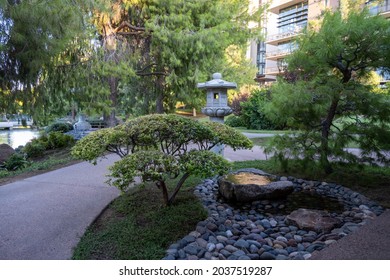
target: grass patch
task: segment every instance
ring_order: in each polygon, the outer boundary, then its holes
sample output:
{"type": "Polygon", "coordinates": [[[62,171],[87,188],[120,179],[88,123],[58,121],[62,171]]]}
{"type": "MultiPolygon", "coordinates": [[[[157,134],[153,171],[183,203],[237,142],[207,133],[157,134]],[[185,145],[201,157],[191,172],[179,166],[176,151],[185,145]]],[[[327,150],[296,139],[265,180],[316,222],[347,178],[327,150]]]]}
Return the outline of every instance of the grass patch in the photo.
{"type": "Polygon", "coordinates": [[[269,134],[288,134],[293,132],[289,130],[258,130],[248,129],[244,127],[235,127],[238,131],[248,133],[252,133],[269,134]]]}
{"type": "Polygon", "coordinates": [[[265,137],[261,138],[250,138],[250,139],[253,143],[254,146],[262,146],[266,145],[270,143],[272,139],[272,137],[265,137]]]}
{"type": "Polygon", "coordinates": [[[196,224],[207,217],[207,212],[193,193],[193,187],[201,182],[199,178],[194,177],[189,179],[178,195],[175,203],[169,207],[163,207],[162,196],[160,191],[152,183],[148,183],[145,187],[136,188],[116,199],[100,217],[89,228],[74,251],[73,259],[120,259],[139,260],[146,259],[150,260],[163,258],[166,250],[169,245],[186,235],[195,228],[196,224]]]}

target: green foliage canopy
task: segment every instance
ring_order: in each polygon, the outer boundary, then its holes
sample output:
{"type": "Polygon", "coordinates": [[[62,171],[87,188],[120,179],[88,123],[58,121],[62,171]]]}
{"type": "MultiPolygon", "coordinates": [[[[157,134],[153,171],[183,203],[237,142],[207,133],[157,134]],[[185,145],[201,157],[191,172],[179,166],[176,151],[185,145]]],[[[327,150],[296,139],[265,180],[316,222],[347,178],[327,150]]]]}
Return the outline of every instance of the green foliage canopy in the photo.
{"type": "MultiPolygon", "coordinates": [[[[229,72],[226,77],[236,80],[227,67],[250,71],[246,61],[241,57],[249,39],[258,37],[258,28],[247,28],[249,20],[257,21],[262,10],[250,14],[248,1],[226,0],[211,1],[207,0],[174,1],[164,0],[119,0],[115,1],[99,0],[92,4],[90,10],[93,26],[92,30],[99,36],[99,55],[92,55],[93,63],[83,62],[80,71],[76,67],[70,78],[74,84],[62,83],[65,88],[75,87],[80,94],[90,98],[83,99],[76,95],[72,97],[76,102],[91,106],[97,106],[97,110],[103,110],[107,113],[114,110],[136,115],[154,112],[160,113],[172,111],[178,100],[194,107],[200,107],[204,100],[204,94],[196,88],[196,82],[207,80],[212,72],[229,72]],[[225,55],[237,58],[234,62],[225,55]]],[[[56,76],[64,77],[64,72],[56,76]]],[[[251,75],[248,71],[247,77],[251,75]]]]}
{"type": "Polygon", "coordinates": [[[307,160],[315,160],[319,155],[321,164],[327,173],[332,172],[332,168],[329,160],[332,158],[356,161],[360,159],[345,149],[351,141],[357,142],[362,149],[363,160],[375,160],[386,161],[386,156],[383,150],[390,136],[390,101],[387,95],[376,94],[374,86],[368,84],[364,81],[370,76],[370,72],[379,68],[385,71],[390,71],[390,22],[380,16],[371,16],[366,8],[362,10],[350,10],[344,18],[340,11],[325,13],[319,30],[310,29],[298,39],[299,48],[289,57],[287,74],[272,87],[272,102],[268,108],[268,113],[275,121],[286,122],[290,127],[302,131],[293,137],[285,136],[278,136],[273,145],[268,151],[277,153],[280,157],[303,157],[307,160]]]}
{"type": "Polygon", "coordinates": [[[22,110],[26,113],[36,114],[37,101],[42,99],[40,89],[54,62],[66,49],[69,44],[77,38],[83,28],[83,14],[80,10],[78,1],[67,1],[57,0],[49,1],[45,0],[11,1],[1,0],[0,5],[0,97],[3,109],[10,111],[22,110]]]}
{"type": "Polygon", "coordinates": [[[107,152],[113,152],[119,155],[122,159],[117,162],[110,168],[112,178],[108,182],[125,192],[138,176],[144,181],[154,181],[163,194],[164,203],[168,205],[172,203],[186,179],[191,175],[198,175],[209,176],[226,173],[230,165],[223,157],[210,151],[215,145],[226,144],[235,149],[252,147],[252,142],[246,137],[237,131],[222,124],[214,123],[201,123],[194,120],[174,115],[149,115],[136,118],[114,128],[101,129],[88,135],[79,141],[72,149],[72,154],[78,158],[90,161],[96,165],[98,157],[102,156],[107,152]],[[166,178],[176,178],[181,176],[170,196],[168,192],[169,188],[165,185],[166,178]]]}

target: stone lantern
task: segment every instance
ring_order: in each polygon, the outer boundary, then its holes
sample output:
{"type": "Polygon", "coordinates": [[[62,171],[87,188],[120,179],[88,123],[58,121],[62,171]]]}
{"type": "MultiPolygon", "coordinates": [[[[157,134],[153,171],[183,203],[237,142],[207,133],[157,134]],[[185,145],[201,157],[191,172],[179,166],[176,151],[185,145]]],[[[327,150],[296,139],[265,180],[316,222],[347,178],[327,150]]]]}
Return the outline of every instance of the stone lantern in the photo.
{"type": "Polygon", "coordinates": [[[227,97],[227,90],[237,88],[237,83],[229,82],[222,80],[222,75],[219,73],[214,73],[212,77],[213,79],[204,83],[198,83],[197,87],[200,89],[206,89],[207,93],[207,100],[206,107],[202,108],[202,113],[210,117],[210,121],[224,123],[224,117],[232,113],[232,109],[227,105],[228,100],[227,97]]]}
{"type": "MultiPolygon", "coordinates": [[[[207,98],[206,107],[202,108],[202,113],[210,117],[210,121],[224,123],[224,117],[232,113],[232,109],[228,106],[227,91],[229,89],[233,89],[237,88],[237,83],[229,82],[222,80],[222,75],[219,73],[214,73],[212,77],[213,79],[204,83],[198,83],[197,87],[200,89],[206,89],[207,93],[207,98]]],[[[224,147],[223,145],[218,145],[211,150],[218,154],[223,155],[224,147]]]]}
{"type": "Polygon", "coordinates": [[[78,120],[79,121],[75,123],[73,127],[74,127],[74,130],[79,131],[86,131],[91,130],[91,125],[90,123],[86,121],[86,116],[82,114],[80,114],[78,120]]]}

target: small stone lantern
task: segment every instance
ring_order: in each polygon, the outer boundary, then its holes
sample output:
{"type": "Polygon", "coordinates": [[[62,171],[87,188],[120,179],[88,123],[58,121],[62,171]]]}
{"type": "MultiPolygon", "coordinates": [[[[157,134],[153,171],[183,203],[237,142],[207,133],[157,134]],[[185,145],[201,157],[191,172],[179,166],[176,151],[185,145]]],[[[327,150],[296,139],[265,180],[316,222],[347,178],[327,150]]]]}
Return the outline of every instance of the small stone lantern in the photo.
{"type": "MultiPolygon", "coordinates": [[[[228,100],[227,97],[227,90],[237,88],[237,83],[229,82],[222,80],[222,75],[219,73],[214,73],[212,77],[214,79],[203,83],[198,83],[197,87],[200,89],[206,89],[207,93],[207,100],[206,107],[202,108],[202,113],[210,117],[210,121],[215,122],[224,123],[224,117],[232,113],[232,109],[227,105],[228,100]]],[[[219,145],[211,149],[216,153],[222,155],[224,150],[224,145],[219,145]]]]}
{"type": "Polygon", "coordinates": [[[78,122],[73,125],[75,131],[86,131],[91,130],[91,125],[90,123],[86,121],[86,116],[82,114],[80,114],[79,117],[78,122]]]}
{"type": "Polygon", "coordinates": [[[219,73],[213,73],[213,80],[208,81],[204,83],[198,83],[197,87],[200,89],[206,89],[207,93],[207,100],[206,107],[202,108],[202,113],[210,117],[210,121],[224,123],[224,117],[232,113],[232,109],[227,105],[228,100],[227,97],[227,90],[237,88],[237,83],[229,82],[222,80],[222,75],[219,73]]]}

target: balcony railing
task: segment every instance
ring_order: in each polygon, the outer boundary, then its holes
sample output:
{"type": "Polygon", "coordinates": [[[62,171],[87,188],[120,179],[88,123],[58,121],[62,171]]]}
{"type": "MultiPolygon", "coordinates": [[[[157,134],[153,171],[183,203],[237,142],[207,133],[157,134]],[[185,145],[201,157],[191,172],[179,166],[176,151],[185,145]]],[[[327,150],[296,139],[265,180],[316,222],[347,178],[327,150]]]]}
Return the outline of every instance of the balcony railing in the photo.
{"type": "Polygon", "coordinates": [[[390,1],[386,1],[386,2],[370,7],[370,13],[374,15],[379,14],[387,13],[390,12],[390,1]]]}
{"type": "Polygon", "coordinates": [[[285,56],[291,54],[293,50],[289,49],[285,50],[280,50],[269,52],[266,53],[266,58],[274,57],[285,56]]]}
{"type": "Polygon", "coordinates": [[[265,74],[268,75],[274,75],[281,74],[285,71],[281,68],[277,67],[269,67],[265,69],[265,74]]]}
{"type": "Polygon", "coordinates": [[[298,4],[304,1],[302,0],[282,0],[278,1],[273,1],[270,6],[269,9],[270,12],[278,14],[280,10],[293,5],[298,4]]]}
{"type": "Polygon", "coordinates": [[[267,42],[271,41],[275,41],[284,39],[299,35],[302,31],[304,27],[301,26],[297,26],[293,29],[285,32],[277,33],[279,34],[274,34],[267,36],[267,42]]]}

